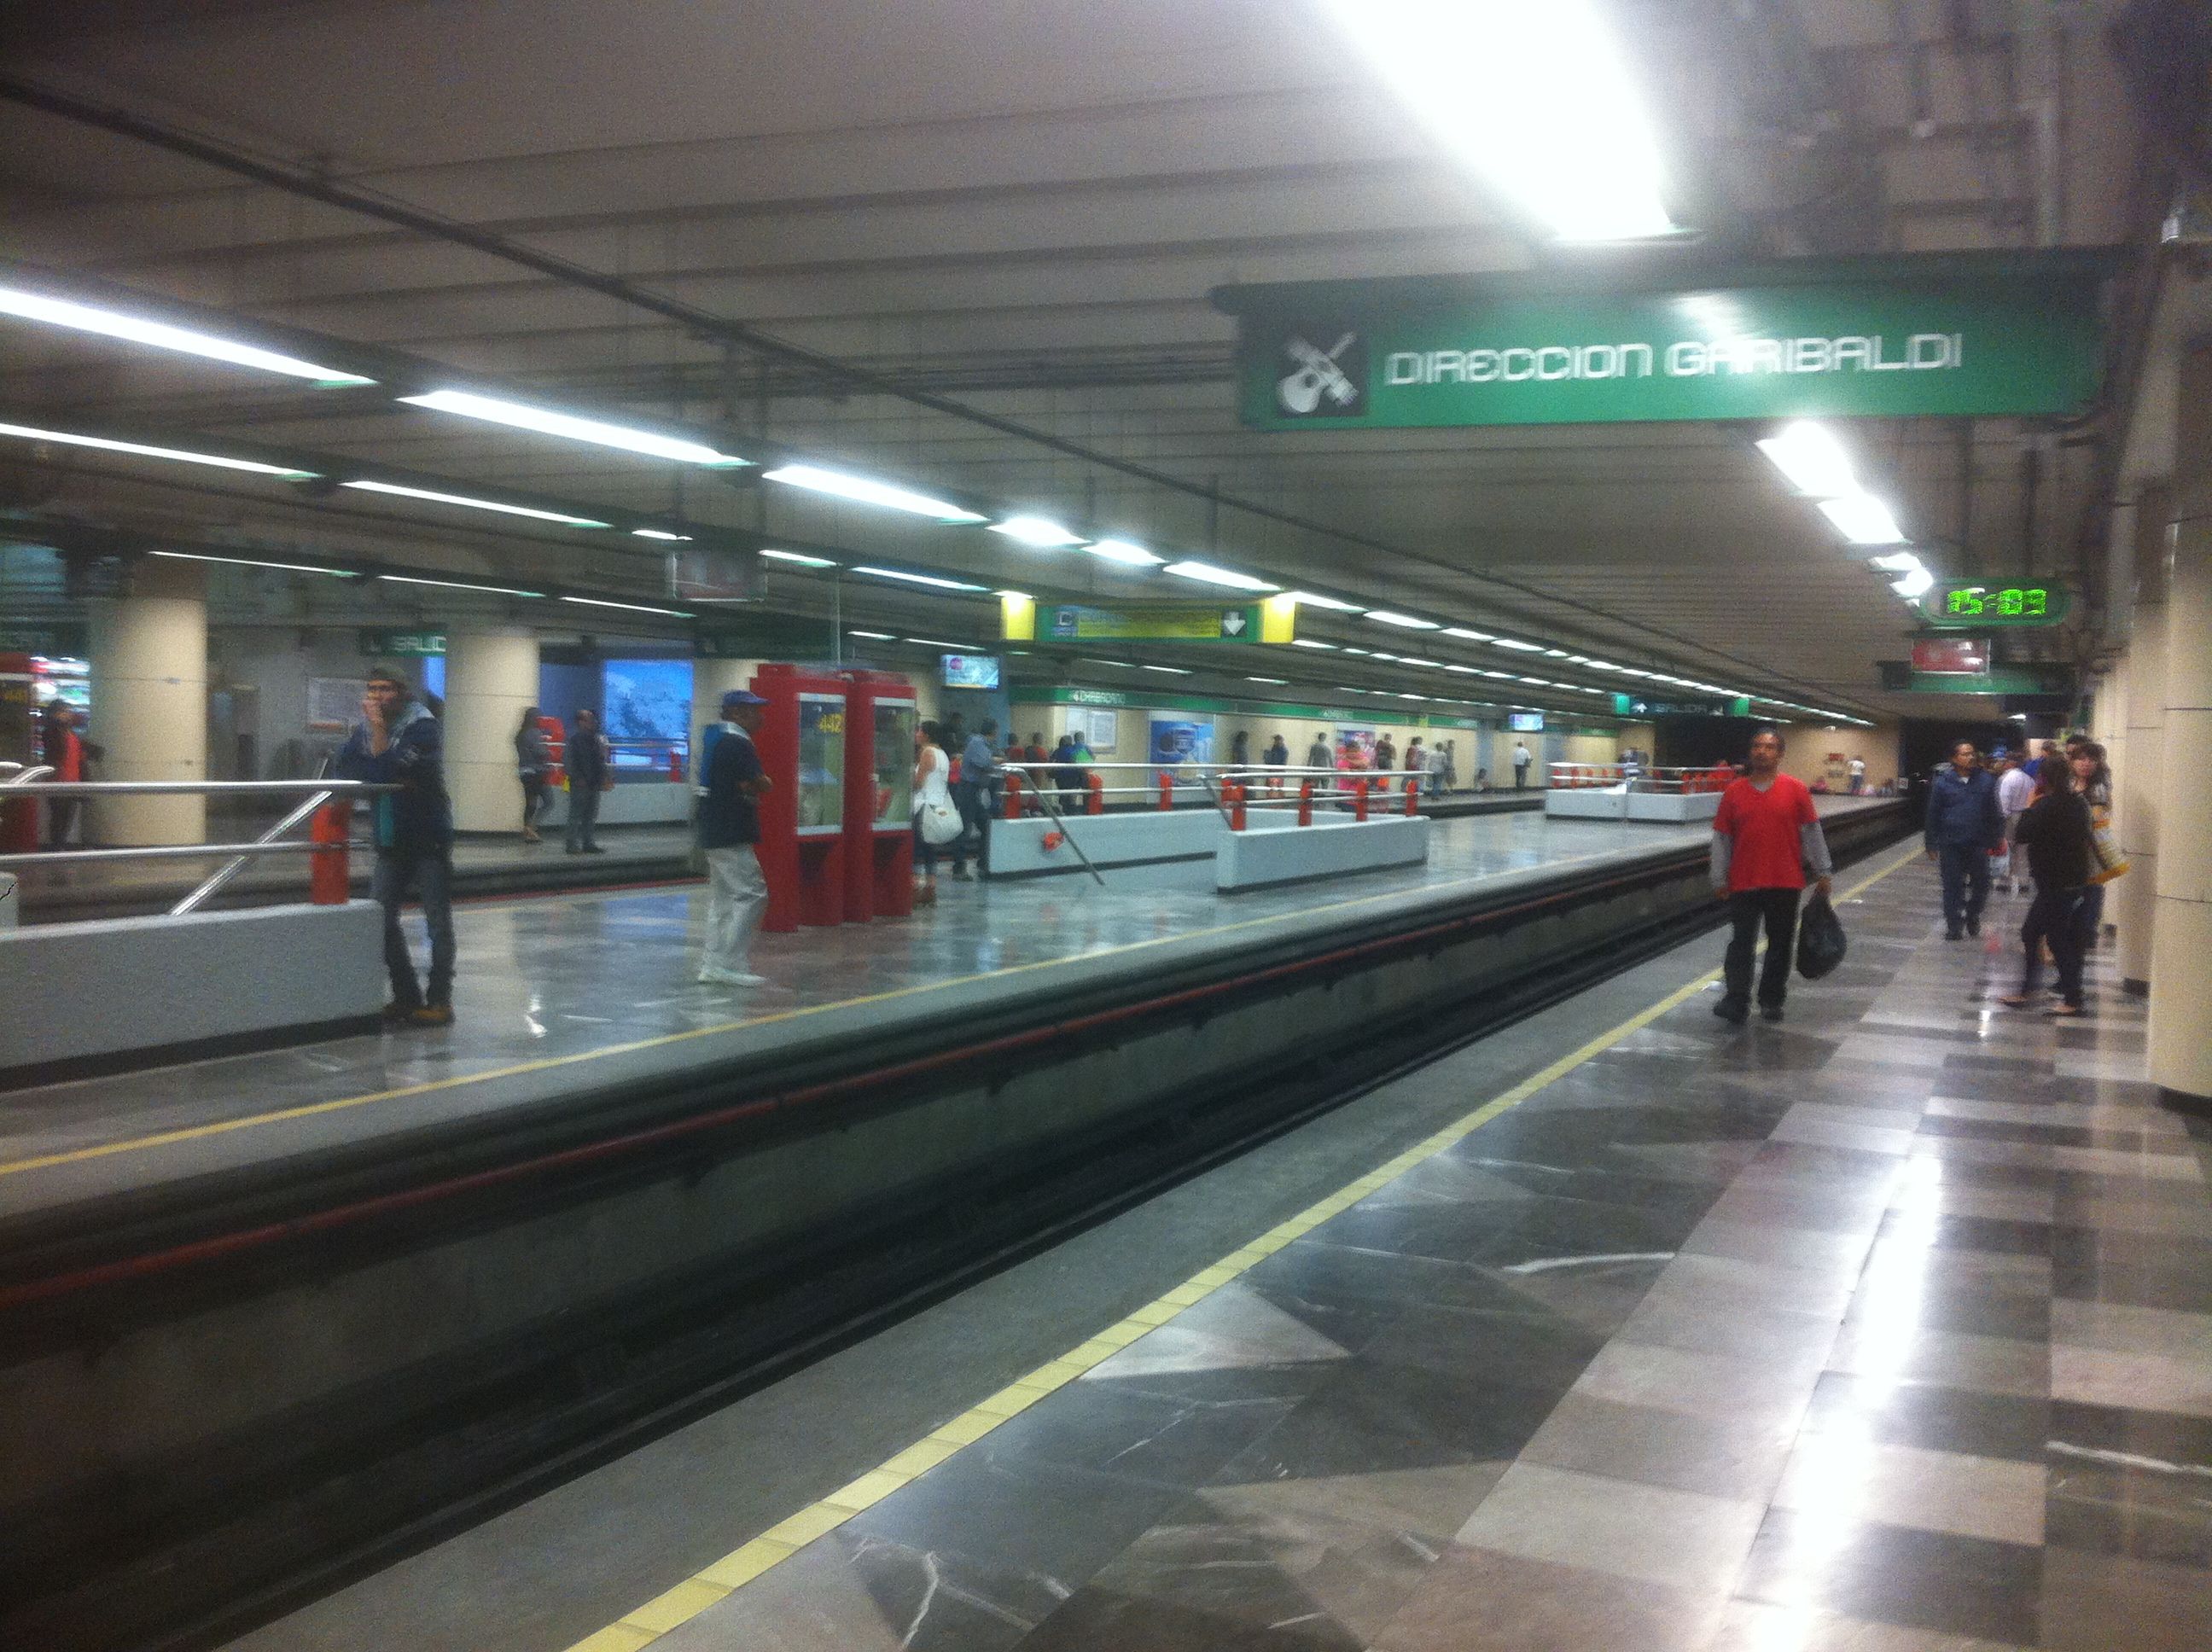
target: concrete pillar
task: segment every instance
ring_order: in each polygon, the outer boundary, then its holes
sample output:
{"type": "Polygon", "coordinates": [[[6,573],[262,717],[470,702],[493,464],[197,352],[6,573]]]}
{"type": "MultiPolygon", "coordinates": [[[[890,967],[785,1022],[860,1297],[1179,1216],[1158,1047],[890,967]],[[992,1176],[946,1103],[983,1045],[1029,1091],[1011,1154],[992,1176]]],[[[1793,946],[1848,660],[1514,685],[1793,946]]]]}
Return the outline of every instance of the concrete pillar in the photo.
{"type": "MultiPolygon", "coordinates": [[[[2113,776],[2112,823],[2112,841],[2124,845],[2128,833],[2124,817],[2124,796],[2119,778],[2128,765],[2127,729],[2129,722],[2130,679],[2128,658],[2124,653],[2112,665],[2099,693],[2105,732],[2098,737],[2106,747],[2108,765],[2113,776]]],[[[2106,934],[2117,934],[2117,896],[2108,896],[2103,923],[2106,934]]]]}
{"type": "Polygon", "coordinates": [[[2132,871],[2115,884],[2107,905],[2117,927],[2118,960],[2124,989],[2138,994],[2147,992],[2152,972],[2156,869],[2159,850],[2167,628],[2166,580],[2168,531],[2172,515],[2172,494],[2163,487],[2142,490],[2137,500],[2136,584],[2128,656],[2128,726],[2124,741],[2127,765],[2114,768],[2122,845],[2132,871]]]}
{"type": "Polygon", "coordinates": [[[702,659],[695,661],[691,759],[695,785],[701,780],[696,767],[701,753],[700,729],[719,720],[721,695],[730,690],[747,689],[763,662],[757,659],[702,659]]]}
{"type": "Polygon", "coordinates": [[[444,728],[447,784],[453,801],[456,828],[462,831],[520,833],[522,804],[514,741],[524,709],[538,701],[539,649],[536,634],[518,627],[448,633],[444,728]]]}
{"type": "MultiPolygon", "coordinates": [[[[198,562],[147,557],[131,566],[125,595],[89,603],[90,739],[105,751],[94,778],[107,780],[205,781],[207,775],[207,630],[204,567],[198,562]]],[[[197,795],[102,799],[86,811],[87,842],[117,847],[204,842],[207,815],[205,799],[197,795]]]]}
{"type": "Polygon", "coordinates": [[[2166,1090],[2194,1099],[2212,1099],[2212,990],[2208,990],[2204,967],[2212,956],[2212,790],[2203,774],[2204,754],[2212,748],[2212,343],[2198,343],[2184,358],[2166,613],[2156,899],[2149,992],[2150,1079],[2166,1090]]]}

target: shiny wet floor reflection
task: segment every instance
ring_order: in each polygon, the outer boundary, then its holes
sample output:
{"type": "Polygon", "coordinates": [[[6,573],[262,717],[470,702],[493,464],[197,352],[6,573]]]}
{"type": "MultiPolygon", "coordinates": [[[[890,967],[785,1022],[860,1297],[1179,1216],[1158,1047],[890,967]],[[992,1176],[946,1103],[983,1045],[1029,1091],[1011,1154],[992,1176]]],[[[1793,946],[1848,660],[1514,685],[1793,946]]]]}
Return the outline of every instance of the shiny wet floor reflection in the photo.
{"type": "MultiPolygon", "coordinates": [[[[1524,811],[1437,822],[1427,865],[1227,897],[1214,893],[1209,861],[1109,871],[1104,888],[1078,875],[991,884],[939,878],[939,902],[907,919],[762,937],[752,963],[771,984],[754,990],[702,986],[693,980],[705,898],[702,886],[489,901],[458,908],[457,1026],[409,1029],[0,1096],[0,1163],[337,1097],[410,1086],[876,995],[927,989],[942,983],[1340,905],[1352,913],[1391,902],[1404,892],[1674,841],[1705,841],[1706,828],[1561,820],[1524,811]]],[[[88,1005],[87,1014],[128,1014],[127,1005],[88,1005]]],[[[419,921],[408,923],[421,957],[419,921]]]]}
{"type": "Polygon", "coordinates": [[[1853,951],[1834,975],[1796,987],[1783,1025],[1723,1026],[1701,993],[1334,1217],[681,1625],[660,1647],[827,1652],[918,1644],[968,1652],[1613,1649],[1692,1652],[2199,1652],[2212,1641],[2212,1225],[2204,1127],[2163,1108],[2143,1077],[2143,1011],[2093,959],[2093,1018],[2062,1023],[1996,1005],[2016,976],[2006,935],[2025,902],[1991,908],[1992,950],[1941,939],[1933,872],[1915,859],[1844,911],[1853,951]]]}

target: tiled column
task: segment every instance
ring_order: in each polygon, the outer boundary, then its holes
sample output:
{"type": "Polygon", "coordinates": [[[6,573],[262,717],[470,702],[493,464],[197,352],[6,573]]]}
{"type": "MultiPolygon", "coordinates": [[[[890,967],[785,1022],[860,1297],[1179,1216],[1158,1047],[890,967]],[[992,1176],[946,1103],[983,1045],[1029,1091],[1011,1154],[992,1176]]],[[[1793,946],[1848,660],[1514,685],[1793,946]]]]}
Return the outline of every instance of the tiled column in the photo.
{"type": "Polygon", "coordinates": [[[721,695],[731,690],[746,689],[763,662],[757,659],[700,659],[695,663],[692,741],[693,783],[697,784],[704,778],[696,772],[704,744],[697,738],[701,729],[719,720],[721,695]]]}
{"type": "Polygon", "coordinates": [[[444,727],[447,780],[453,804],[456,828],[461,831],[520,832],[522,803],[514,741],[524,709],[538,701],[540,650],[535,633],[519,628],[452,633],[448,637],[444,727]]]}
{"type": "Polygon", "coordinates": [[[2208,990],[2204,967],[2212,956],[2212,789],[2204,774],[2204,754],[2212,749],[2212,343],[2199,343],[2184,357],[2166,610],[2159,836],[2149,1010],[2150,1078],[2163,1089],[2191,1098],[2212,1098],[2212,990],[2208,990]]]}
{"type": "Polygon", "coordinates": [[[2114,884],[2109,908],[2117,923],[2118,964],[2126,991],[2145,993],[2152,973],[2156,866],[2158,855],[2167,629],[2166,544],[2172,512],[2169,490],[2149,487],[2137,495],[2136,562],[2136,587],[2127,659],[2129,684],[2125,768],[2115,767],[2123,847],[2132,870],[2114,884]]]}
{"type": "MultiPolygon", "coordinates": [[[[89,603],[91,716],[88,735],[105,753],[93,778],[112,781],[204,781],[207,777],[207,629],[204,568],[195,562],[146,557],[131,567],[125,595],[89,603]]],[[[195,843],[205,841],[206,799],[194,794],[103,798],[87,811],[88,841],[116,847],[195,843]]]]}
{"type": "MultiPolygon", "coordinates": [[[[2114,775],[2112,829],[2115,841],[2124,843],[2127,830],[2123,816],[2123,794],[2118,778],[2128,767],[2127,740],[2130,686],[2127,655],[2123,655],[2112,665],[2100,691],[2100,722],[2104,732],[2098,737],[2106,747],[2108,766],[2114,775]]],[[[2117,923],[2112,904],[2107,903],[2104,927],[2108,932],[2116,932],[2117,923]]]]}

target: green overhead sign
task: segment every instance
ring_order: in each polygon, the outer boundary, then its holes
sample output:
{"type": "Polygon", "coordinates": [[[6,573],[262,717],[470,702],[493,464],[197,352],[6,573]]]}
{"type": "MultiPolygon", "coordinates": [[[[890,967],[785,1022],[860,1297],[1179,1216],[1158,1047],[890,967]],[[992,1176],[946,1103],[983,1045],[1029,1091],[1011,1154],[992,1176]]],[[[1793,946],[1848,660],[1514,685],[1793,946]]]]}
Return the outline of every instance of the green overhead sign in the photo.
{"type": "Polygon", "coordinates": [[[367,627],[357,633],[360,653],[371,658],[427,657],[442,656],[447,652],[446,634],[428,631],[409,631],[367,627]]]}
{"type": "Polygon", "coordinates": [[[1652,699],[1616,691],[1612,696],[1614,711],[1622,716],[1647,717],[1698,715],[1744,718],[1752,714],[1748,697],[1674,699],[1652,699]]]}
{"type": "Polygon", "coordinates": [[[1936,257],[1758,267],[1729,280],[1663,290],[1601,290],[1556,280],[1548,290],[1531,279],[1345,282],[1222,289],[1216,301],[1238,316],[1239,416],[1260,430],[1763,419],[1801,416],[2063,415],[2081,412],[2096,393],[2100,361],[2099,301],[2107,265],[2093,256],[2060,254],[1936,257]]]}

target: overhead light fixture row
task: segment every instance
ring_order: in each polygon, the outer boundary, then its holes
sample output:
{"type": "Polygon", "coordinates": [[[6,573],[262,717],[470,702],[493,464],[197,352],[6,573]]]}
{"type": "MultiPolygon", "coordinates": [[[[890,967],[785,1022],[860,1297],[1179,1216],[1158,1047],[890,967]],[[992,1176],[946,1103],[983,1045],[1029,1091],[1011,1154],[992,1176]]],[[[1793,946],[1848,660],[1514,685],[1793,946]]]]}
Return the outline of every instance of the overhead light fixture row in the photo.
{"type": "Polygon", "coordinates": [[[58,298],[11,285],[0,285],[0,313],[71,330],[96,334],[335,386],[371,385],[375,380],[228,337],[106,307],[58,298]]]}
{"type": "Polygon", "coordinates": [[[441,390],[397,398],[404,404],[595,445],[679,462],[722,468],[746,466],[750,461],[696,441],[653,431],[468,392],[441,390]]]}
{"type": "Polygon", "coordinates": [[[549,509],[368,479],[354,479],[341,483],[344,488],[521,517],[585,529],[603,529],[611,525],[606,522],[549,509]]]}
{"type": "Polygon", "coordinates": [[[299,481],[313,480],[318,473],[294,467],[205,452],[13,423],[0,423],[0,435],[169,461],[195,464],[299,481]]]}

